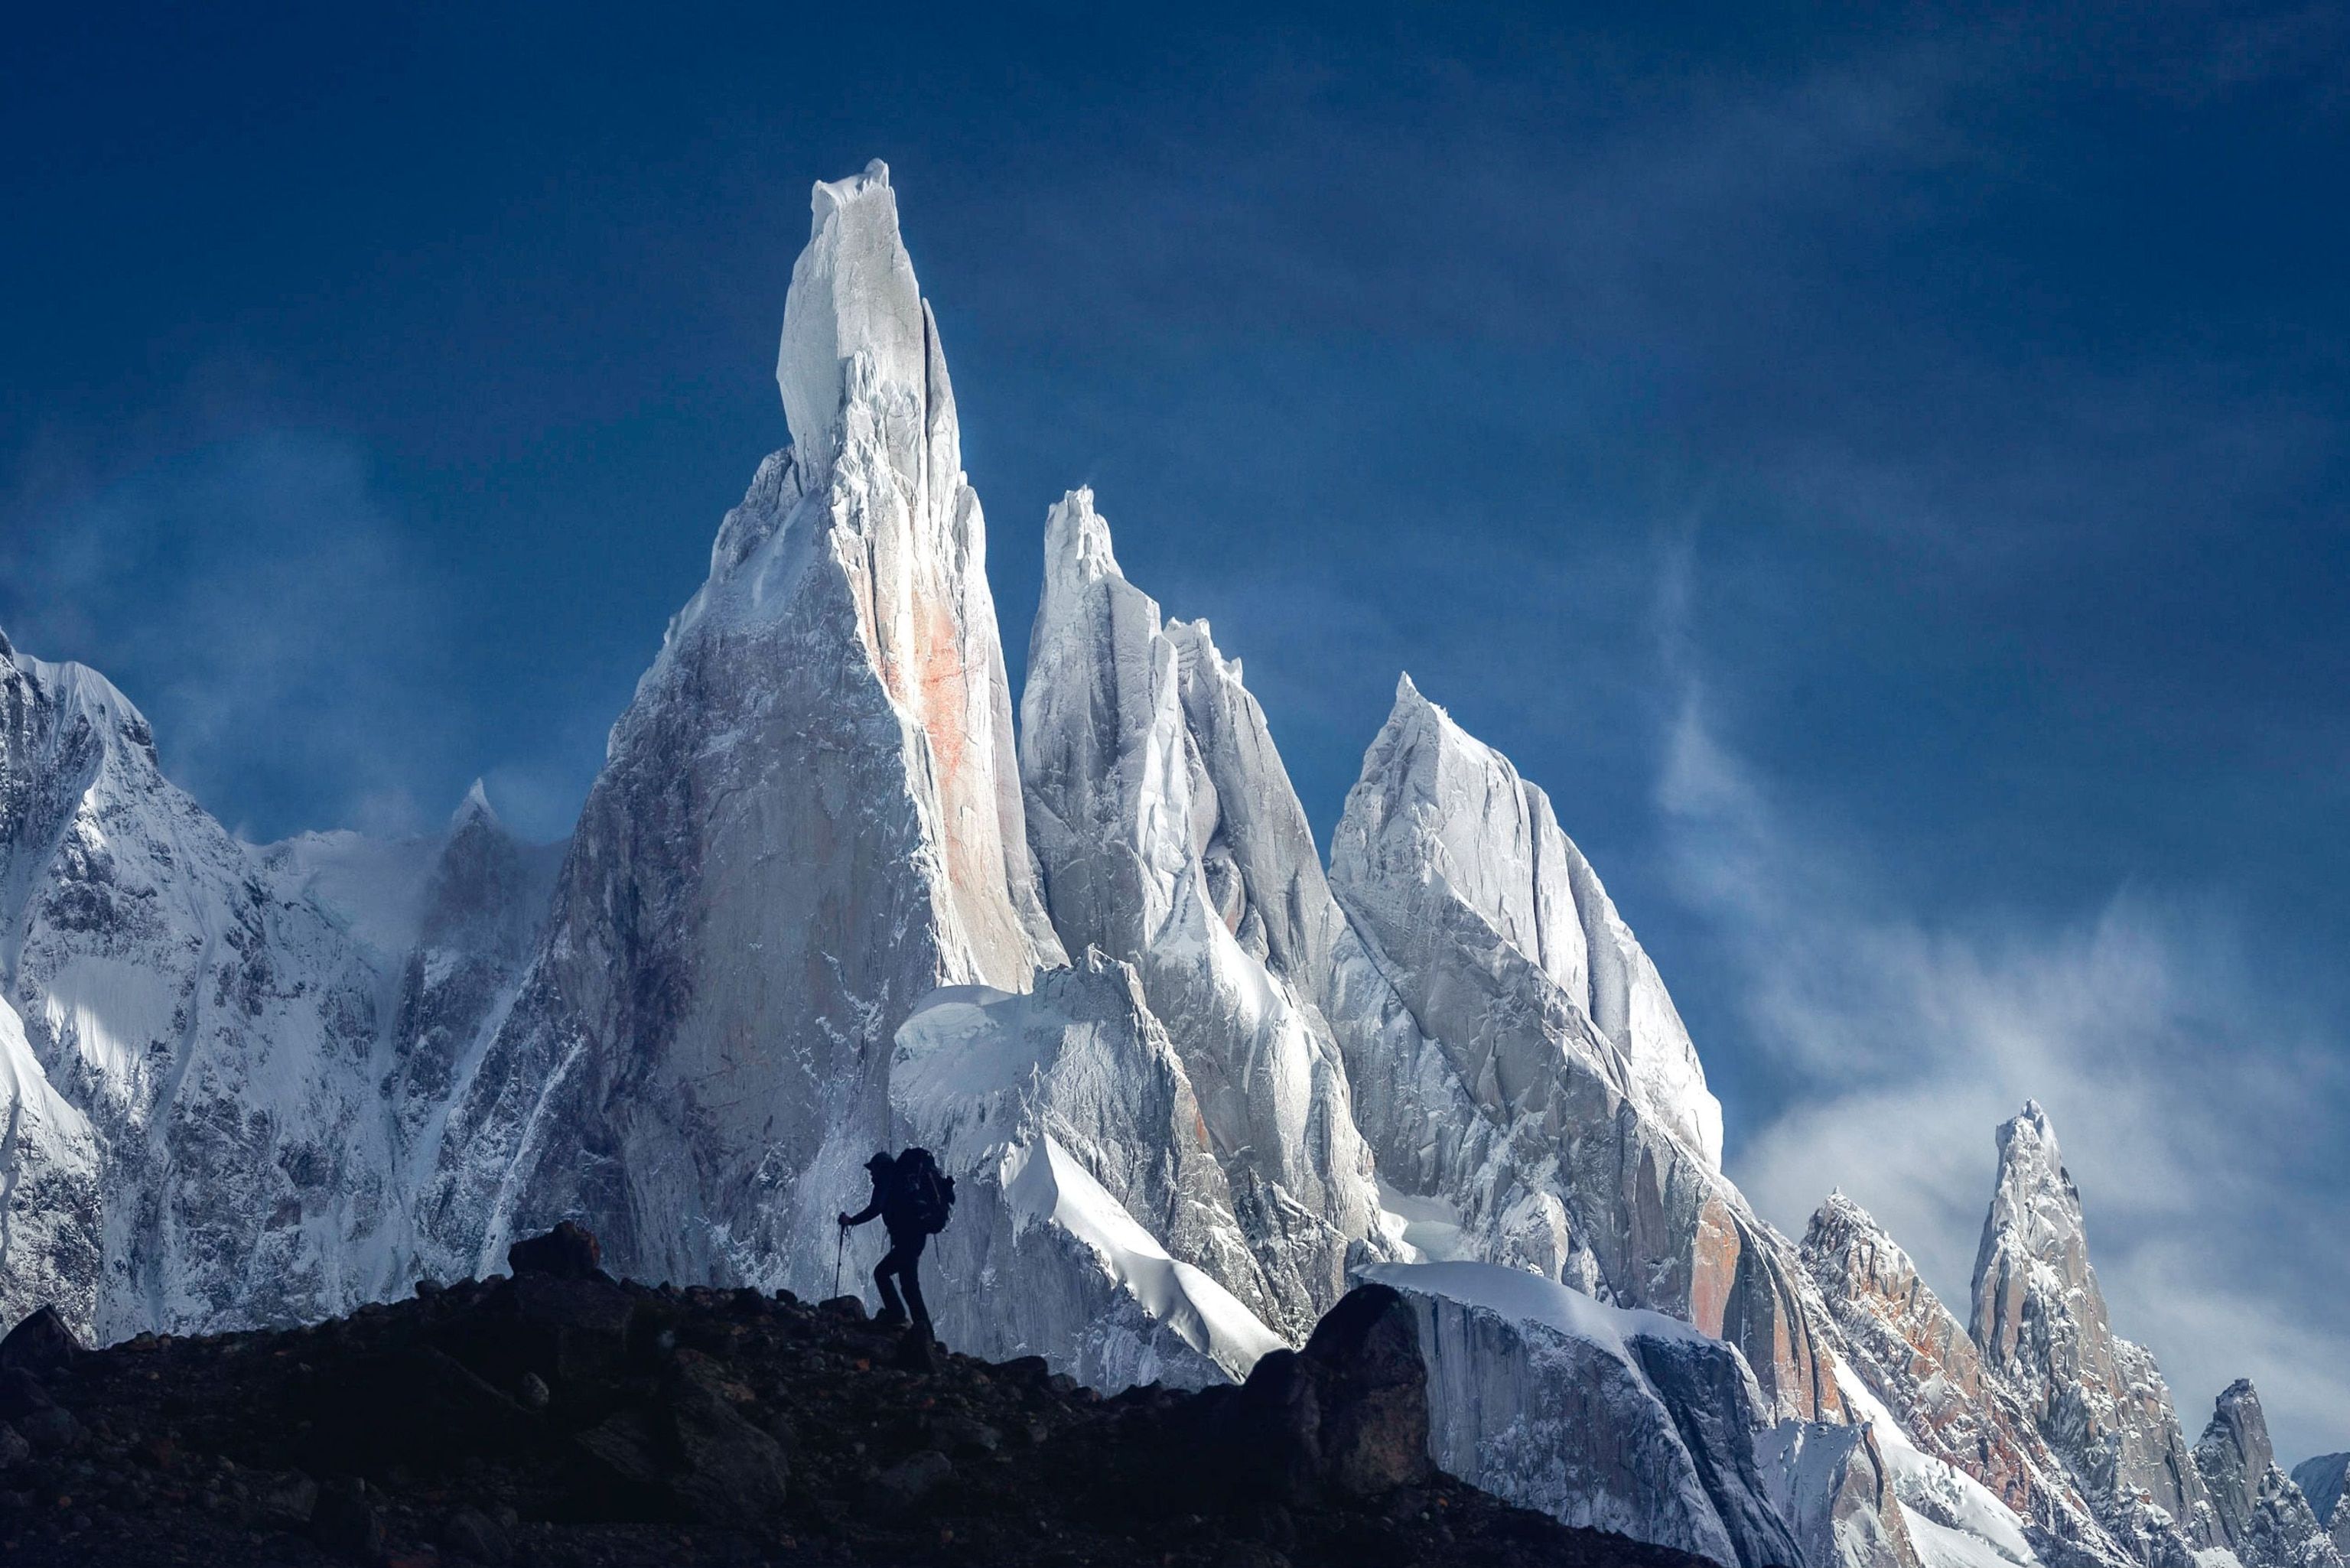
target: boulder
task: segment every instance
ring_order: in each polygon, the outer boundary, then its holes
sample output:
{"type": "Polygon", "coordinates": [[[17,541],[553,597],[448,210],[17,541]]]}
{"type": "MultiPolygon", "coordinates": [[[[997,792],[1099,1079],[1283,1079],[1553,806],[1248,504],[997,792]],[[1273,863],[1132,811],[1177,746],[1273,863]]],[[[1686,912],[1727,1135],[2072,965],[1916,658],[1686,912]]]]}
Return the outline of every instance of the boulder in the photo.
{"type": "Polygon", "coordinates": [[[263,1521],[284,1525],[305,1526],[312,1522],[318,1496],[318,1486],[311,1477],[297,1469],[280,1472],[265,1472],[256,1475],[251,1483],[250,1499],[255,1513],[263,1521]]]}
{"type": "Polygon", "coordinates": [[[880,1501],[901,1508],[915,1505],[953,1477],[953,1467],[946,1456],[931,1449],[916,1452],[884,1471],[875,1480],[874,1489],[880,1501]]]}
{"type": "Polygon", "coordinates": [[[563,1220],[549,1232],[512,1244],[507,1252],[510,1270],[518,1280],[527,1274],[543,1274],[568,1280],[585,1279],[598,1272],[602,1251],[595,1233],[569,1220],[563,1220]]]}
{"type": "Polygon", "coordinates": [[[1425,1481],[1430,1474],[1427,1381],[1415,1315],[1399,1293],[1383,1284],[1357,1286],[1321,1320],[1302,1353],[1278,1349],[1262,1357],[1237,1392],[1203,1398],[1199,1419],[1210,1428],[1195,1438],[1227,1457],[1229,1484],[1300,1503],[1328,1495],[1367,1497],[1425,1481]]]}
{"type": "Polygon", "coordinates": [[[686,1352],[671,1366],[651,1401],[619,1411],[577,1438],[582,1466],[578,1509],[583,1517],[644,1518],[756,1531],[773,1525],[785,1502],[789,1466],[780,1443],[738,1413],[715,1365],[686,1352]]]}
{"type": "Polygon", "coordinates": [[[455,1510],[442,1525],[442,1543],[458,1557],[497,1567],[512,1561],[515,1552],[510,1536],[497,1522],[477,1509],[466,1507],[455,1510]]]}
{"type": "Polygon", "coordinates": [[[46,1372],[87,1352],[87,1348],[54,1306],[43,1306],[18,1322],[0,1342],[0,1369],[19,1369],[35,1373],[46,1372]]]}

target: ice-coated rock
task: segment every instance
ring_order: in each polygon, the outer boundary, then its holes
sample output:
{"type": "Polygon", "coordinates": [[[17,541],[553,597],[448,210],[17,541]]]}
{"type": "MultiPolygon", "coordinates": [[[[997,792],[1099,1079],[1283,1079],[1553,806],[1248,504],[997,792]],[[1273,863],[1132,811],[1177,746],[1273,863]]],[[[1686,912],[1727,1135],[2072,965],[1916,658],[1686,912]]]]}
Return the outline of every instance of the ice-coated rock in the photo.
{"type": "Polygon", "coordinates": [[[104,1268],[102,1187],[98,1141],[87,1117],[51,1087],[11,1003],[0,996],[0,1322],[15,1323],[45,1304],[86,1329],[96,1321],[104,1268]]]}
{"type": "Polygon", "coordinates": [[[1775,1504],[1757,1457],[1756,1436],[1769,1425],[1768,1406],[1742,1357],[1731,1347],[1660,1314],[1616,1308],[1523,1271],[1480,1262],[1368,1265],[1361,1277],[1394,1288],[1414,1307],[1430,1377],[1431,1444],[1438,1465],[1511,1501],[1566,1521],[1690,1552],[1733,1568],[1808,1563],[1775,1504]]]}
{"type": "MultiPolygon", "coordinates": [[[[1375,743],[1332,855],[1348,912],[1383,932],[1382,948],[1392,960],[1439,967],[1464,951],[1500,981],[1523,987],[1539,975],[1613,1053],[1632,1098],[1711,1166],[1720,1166],[1721,1106],[1709,1092],[1693,1045],[1660,980],[1579,848],[1560,829],[1548,794],[1520,776],[1507,758],[1465,733],[1405,677],[1387,727],[1375,743]],[[1441,893],[1417,912],[1442,917],[1416,940],[1398,923],[1395,898],[1408,880],[1433,882],[1441,893]]],[[[1509,1094],[1507,1057],[1488,1056],[1498,1079],[1479,1092],[1509,1094]]]]}
{"type": "Polygon", "coordinates": [[[1920,1557],[1871,1428],[1868,1425],[1786,1420],[1758,1438],[1758,1465],[1777,1511],[1792,1533],[1807,1564],[1821,1568],[1919,1568],[1920,1557]]]}
{"type": "MultiPolygon", "coordinates": [[[[1814,1215],[1802,1243],[1802,1258],[1841,1336],[1846,1375],[1857,1378],[1889,1414],[1888,1421],[1922,1453],[1962,1471],[2020,1517],[2033,1551],[2044,1562],[2084,1568],[2111,1568],[2128,1560],[2098,1523],[2017,1397],[1989,1374],[1966,1330],[1921,1278],[1908,1256],[1858,1204],[1838,1192],[1814,1215]]],[[[1914,1494],[1910,1503],[1946,1528],[1965,1530],[1970,1510],[1937,1506],[1946,1488],[1914,1494]]]]}
{"type": "Polygon", "coordinates": [[[1452,1254],[1524,1268],[1621,1304],[1666,1312],[1742,1348],[1778,1416],[1833,1418],[1839,1401],[1794,1249],[1761,1222],[1715,1166],[1719,1116],[1661,989],[1636,1006],[1651,975],[1586,866],[1556,827],[1546,798],[1405,680],[1353,788],[1333,845],[1330,881],[1350,925],[1338,942],[1326,1007],[1345,1054],[1357,1115],[1385,1184],[1423,1217],[1399,1211],[1399,1233],[1440,1233],[1452,1254]]]}
{"type": "Polygon", "coordinates": [[[2001,1563],[2030,1565],[2044,1561],[2034,1549],[2034,1529],[1965,1470],[1918,1448],[1900,1423],[1846,1363],[1835,1369],[1848,1413],[1868,1430],[1882,1475],[1900,1507],[1899,1512],[1921,1562],[1929,1568],[1992,1568],[2001,1563]]]}
{"type": "Polygon", "coordinates": [[[888,1130],[889,1052],[897,1026],[941,983],[1025,990],[1036,964],[1063,957],[1035,894],[1013,753],[1011,706],[984,566],[984,521],[962,469],[954,404],[936,333],[905,259],[885,168],[857,179],[816,189],[813,234],[788,296],[778,378],[796,444],[765,462],[714,542],[711,576],[677,618],[612,737],[557,883],[551,919],[514,1004],[452,1113],[419,1211],[428,1242],[459,1272],[490,1266],[511,1237],[577,1217],[601,1235],[615,1271],[652,1278],[817,1286],[833,1262],[830,1217],[888,1130]]]}
{"type": "Polygon", "coordinates": [[[958,1184],[954,1220],[932,1241],[928,1268],[954,1285],[937,1293],[938,1328],[949,1344],[996,1358],[1037,1354],[1085,1382],[1107,1390],[1155,1380],[1190,1387],[1238,1376],[1282,1340],[1250,1309],[1246,1297],[1265,1298],[1264,1276],[1246,1245],[1221,1167],[1213,1159],[1182,1061],[1146,1004],[1132,969],[1089,949],[1074,968],[1045,971],[1025,995],[981,986],[941,988],[899,1028],[889,1091],[899,1142],[928,1146],[958,1184]]]}
{"type": "Polygon", "coordinates": [[[2195,1463],[2210,1498],[2221,1535],[2244,1568],[2341,1568],[2343,1558],[2301,1488],[2277,1466],[2259,1397],[2250,1380],[2239,1379],[2218,1396],[2213,1415],[2195,1449],[2195,1463]]]}
{"type": "Polygon", "coordinates": [[[1998,1129],[1999,1173],[1973,1272],[1970,1334],[1990,1370],[2010,1386],[2102,1524],[2131,1557],[2160,1568],[2188,1568],[2197,1549],[2220,1547],[2204,1486],[2178,1421],[2167,1386],[2148,1352],[2114,1334],[2088,1254],[2080,1201],[2045,1115],[2034,1102],[1998,1129]]]}
{"type": "Polygon", "coordinates": [[[795,264],[775,373],[795,451],[814,472],[830,457],[850,364],[861,354],[868,358],[878,383],[921,389],[931,356],[929,315],[899,234],[896,202],[886,163],[875,159],[859,173],[837,182],[818,182],[812,190],[810,239],[795,264]]]}
{"type": "Polygon", "coordinates": [[[2350,1511],[2341,1507],[2346,1480],[2350,1480],[2350,1453],[2334,1453],[2314,1457],[2293,1467],[2291,1479],[2302,1490],[2316,1518],[2328,1528],[2330,1536],[2338,1550],[2350,1559],[2350,1511]]]}
{"type": "Polygon", "coordinates": [[[1124,578],[1090,491],[1076,490],[1052,509],[1046,530],[1045,583],[1031,642],[1020,744],[1030,831],[1052,919],[1070,951],[1095,946],[1135,967],[1149,1005],[1177,1045],[1262,1280],[1227,1280],[1267,1321],[1297,1338],[1344,1293],[1348,1253],[1386,1255],[1369,1156],[1354,1125],[1345,1068],[1315,1000],[1342,920],[1325,884],[1307,825],[1259,709],[1201,623],[1162,625],[1158,605],[1124,578]]]}

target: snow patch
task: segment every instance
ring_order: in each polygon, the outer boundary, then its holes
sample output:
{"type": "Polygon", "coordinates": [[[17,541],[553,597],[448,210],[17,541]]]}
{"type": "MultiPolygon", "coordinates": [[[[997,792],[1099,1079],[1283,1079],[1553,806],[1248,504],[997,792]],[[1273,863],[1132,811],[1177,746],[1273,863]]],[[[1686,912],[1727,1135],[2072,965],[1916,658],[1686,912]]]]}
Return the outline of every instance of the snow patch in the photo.
{"type": "Polygon", "coordinates": [[[1204,1271],[1174,1259],[1050,1134],[1006,1153],[999,1177],[1014,1210],[1031,1222],[1051,1222],[1074,1236],[1095,1252],[1106,1272],[1154,1318],[1170,1326],[1185,1342],[1222,1365],[1242,1373],[1284,1342],[1204,1271]]]}

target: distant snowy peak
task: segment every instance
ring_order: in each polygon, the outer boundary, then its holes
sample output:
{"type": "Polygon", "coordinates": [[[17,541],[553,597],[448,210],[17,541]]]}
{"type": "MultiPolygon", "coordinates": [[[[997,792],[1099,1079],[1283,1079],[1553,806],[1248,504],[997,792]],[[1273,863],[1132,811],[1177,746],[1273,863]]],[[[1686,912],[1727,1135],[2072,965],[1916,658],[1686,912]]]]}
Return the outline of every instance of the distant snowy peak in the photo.
{"type": "MultiPolygon", "coordinates": [[[[1859,1204],[1837,1192],[1813,1216],[1801,1245],[1804,1262],[1841,1335],[1848,1375],[1858,1378],[1906,1444],[1969,1477],[2003,1507],[2021,1516],[2041,1557],[2054,1565],[2118,1564],[2126,1559],[2109,1540],[2022,1402],[1986,1369],[1968,1332],[1921,1278],[1910,1258],[1859,1204]]],[[[1939,1485],[1910,1500],[1910,1505],[1946,1526],[1962,1525],[1965,1513],[1937,1503],[1953,1489],[1939,1485]]]]}
{"type": "Polygon", "coordinates": [[[2089,1255],[2080,1200],[2046,1114],[2035,1101],[1998,1128],[1999,1172],[1975,1265],[1970,1334],[1990,1367],[2016,1393],[2106,1528],[2140,1562],[2182,1563],[2195,1550],[2224,1545],[2166,1385],[2149,1353],[2114,1334],[2089,1255]]]}
{"type": "Polygon", "coordinates": [[[1548,794],[1521,776],[1508,759],[1464,731],[1402,676],[1390,715],[1367,754],[1333,847],[1333,877],[1360,902],[1402,879],[1436,878],[1465,919],[1482,923],[1503,949],[1544,975],[1622,1060],[1634,1097],[1718,1169],[1721,1145],[1721,1105],[1709,1090],[1694,1047],[1653,963],[1637,941],[1587,859],[1560,827],[1548,794]]]}
{"type": "Polygon", "coordinates": [[[341,1311],[378,1288],[400,1218],[387,1185],[390,1133],[380,1106],[382,978],[373,952],[270,860],[235,839],[161,774],[147,720],[108,680],[79,665],[47,663],[12,651],[0,658],[0,971],[25,1049],[10,1052],[11,1111],[36,1116],[56,1137],[48,1188],[19,1146],[16,1191],[48,1190],[57,1202],[49,1256],[33,1256],[29,1224],[0,1253],[0,1298],[17,1307],[37,1281],[102,1337],[141,1326],[190,1329],[341,1311]]]}

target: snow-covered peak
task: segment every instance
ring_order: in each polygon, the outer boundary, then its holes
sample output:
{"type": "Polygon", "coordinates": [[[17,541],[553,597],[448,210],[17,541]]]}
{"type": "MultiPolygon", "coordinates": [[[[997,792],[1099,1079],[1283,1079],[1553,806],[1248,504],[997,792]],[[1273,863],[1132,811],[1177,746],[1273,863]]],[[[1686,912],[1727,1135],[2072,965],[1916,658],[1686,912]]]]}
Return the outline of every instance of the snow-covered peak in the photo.
{"type": "Polygon", "coordinates": [[[812,192],[810,241],[794,266],[775,372],[795,451],[804,463],[819,464],[828,456],[831,433],[844,395],[847,364],[860,355],[868,358],[876,383],[923,391],[930,358],[925,312],[913,269],[900,237],[896,202],[886,164],[876,159],[859,174],[839,181],[816,182],[812,192]]]}
{"type": "Polygon", "coordinates": [[[2250,1380],[2239,1378],[2217,1397],[2213,1415],[2195,1449],[2194,1460],[2208,1492],[2219,1535],[2245,1568],[2341,1568],[2342,1553],[2304,1490],[2277,1466],[2260,1399],[2250,1380]]]}
{"type": "Polygon", "coordinates": [[[2033,1100],[1996,1131],[2000,1169],[1979,1250],[1973,1282],[1973,1336],[1996,1362],[2014,1356],[2025,1330],[2023,1301],[2035,1291],[2048,1292],[2060,1300],[2077,1296],[2101,1334],[2105,1327],[2104,1303],[2088,1260],[2085,1234],[2077,1190],[2064,1167],[2055,1136],[2043,1109],[2033,1100]]]}
{"type": "Polygon", "coordinates": [[[1468,733],[1404,675],[1386,723],[1367,752],[1332,846],[1331,881],[1356,923],[1401,931],[1414,920],[1403,909],[1435,892],[1543,976],[1623,1058],[1640,1103],[1712,1166],[1719,1166],[1722,1130],[1719,1103],[1706,1088],[1701,1064],[1660,978],[1588,861],[1560,826],[1549,795],[1522,776],[1507,757],[1468,733]]]}
{"type": "Polygon", "coordinates": [[[1274,1324],[1301,1332],[1343,1293],[1349,1246],[1378,1247],[1369,1161],[1354,1129],[1338,1050],[1314,1005],[1340,920],[1321,873],[1309,827],[1259,708],[1200,626],[1162,622],[1159,605],[1124,577],[1090,490],[1076,489],[1053,508],[1047,523],[1045,582],[1032,639],[1019,745],[1030,832],[1054,924],[1071,953],[1094,946],[1136,968],[1151,1010],[1166,1025],[1200,1093],[1202,1133],[1227,1171],[1246,1235],[1272,1282],[1274,1324]]]}
{"type": "Polygon", "coordinates": [[[62,712],[78,716],[90,725],[94,736],[102,742],[118,738],[137,749],[150,767],[155,764],[153,729],[140,710],[101,672],[76,661],[49,661],[23,653],[0,636],[0,681],[13,670],[62,712]]]}
{"type": "Polygon", "coordinates": [[[1991,1369],[2014,1388],[2099,1519],[2126,1550],[2145,1562],[2176,1552],[2218,1545],[2205,1490],[2159,1371],[2148,1352],[2113,1333],[2105,1299],[2090,1262],[2080,1199],[2044,1109],[2033,1101],[1998,1129],[1999,1173],[1973,1274],[1970,1334],[1991,1369]]]}
{"type": "Polygon", "coordinates": [[[1067,492],[1048,512],[1045,548],[1046,577],[1045,594],[1065,593],[1105,577],[1124,577],[1113,549],[1107,523],[1097,511],[1090,486],[1081,486],[1067,492]]]}
{"type": "Polygon", "coordinates": [[[503,824],[488,799],[484,779],[476,777],[449,820],[448,829],[452,835],[472,825],[478,823],[503,831],[503,824]]]}
{"type": "Polygon", "coordinates": [[[2199,1449],[2224,1452],[2235,1467],[2257,1479],[2274,1464],[2274,1452],[2257,1391],[2250,1379],[2239,1378],[2223,1390],[2215,1401],[2214,1412],[2199,1443],[2199,1449]]]}

